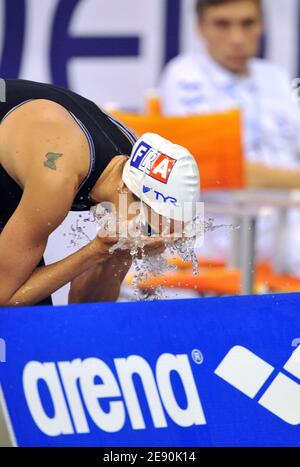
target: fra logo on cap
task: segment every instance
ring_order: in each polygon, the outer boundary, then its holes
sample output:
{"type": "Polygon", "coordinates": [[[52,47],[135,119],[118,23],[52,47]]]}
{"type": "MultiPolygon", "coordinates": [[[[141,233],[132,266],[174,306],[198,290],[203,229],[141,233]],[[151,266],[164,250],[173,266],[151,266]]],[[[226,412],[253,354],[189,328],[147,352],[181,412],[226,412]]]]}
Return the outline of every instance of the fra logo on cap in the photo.
{"type": "Polygon", "coordinates": [[[176,160],[166,155],[154,150],[150,145],[143,141],[142,141],[137,148],[132,157],[131,162],[131,166],[137,169],[162,183],[167,184],[169,177],[176,162],[176,160]]]}

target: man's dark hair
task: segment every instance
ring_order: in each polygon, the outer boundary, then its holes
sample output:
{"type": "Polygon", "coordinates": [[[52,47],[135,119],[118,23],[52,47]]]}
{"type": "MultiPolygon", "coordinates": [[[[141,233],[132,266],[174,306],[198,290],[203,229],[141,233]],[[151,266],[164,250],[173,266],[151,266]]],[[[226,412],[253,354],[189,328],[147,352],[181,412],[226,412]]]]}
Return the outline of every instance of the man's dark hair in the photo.
{"type": "MultiPolygon", "coordinates": [[[[196,12],[199,19],[203,13],[206,9],[210,7],[217,6],[229,3],[236,1],[242,1],[240,0],[196,0],[196,12]]],[[[262,9],[262,0],[252,0],[257,4],[260,9],[262,9]]]]}

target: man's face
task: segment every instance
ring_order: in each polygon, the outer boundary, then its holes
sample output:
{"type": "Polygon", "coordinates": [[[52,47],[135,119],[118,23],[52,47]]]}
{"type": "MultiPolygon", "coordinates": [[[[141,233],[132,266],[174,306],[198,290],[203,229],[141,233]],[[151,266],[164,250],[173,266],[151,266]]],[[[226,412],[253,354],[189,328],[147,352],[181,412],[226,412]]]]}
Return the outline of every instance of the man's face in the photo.
{"type": "Polygon", "coordinates": [[[208,51],[213,59],[223,67],[234,73],[241,74],[247,73],[247,64],[249,59],[257,55],[263,30],[261,12],[256,2],[252,0],[243,0],[239,1],[233,1],[223,5],[207,7],[204,11],[201,19],[199,25],[200,32],[207,45],[208,51]]]}

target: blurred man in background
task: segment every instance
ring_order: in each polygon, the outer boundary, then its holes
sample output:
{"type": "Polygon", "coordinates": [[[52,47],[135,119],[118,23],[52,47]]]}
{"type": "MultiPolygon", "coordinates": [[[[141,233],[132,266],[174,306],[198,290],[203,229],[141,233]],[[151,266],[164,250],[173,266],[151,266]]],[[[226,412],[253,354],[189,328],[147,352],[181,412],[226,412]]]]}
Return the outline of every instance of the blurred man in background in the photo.
{"type": "MultiPolygon", "coordinates": [[[[258,54],[263,32],[262,0],[196,0],[196,7],[199,33],[204,41],[204,50],[198,53],[179,56],[169,63],[164,72],[161,83],[161,96],[163,113],[171,115],[181,115],[222,112],[237,107],[241,109],[243,114],[243,130],[244,150],[246,158],[246,179],[249,187],[291,189],[300,187],[300,110],[292,95],[292,86],[285,71],[266,60],[255,58],[258,54]]],[[[300,212],[292,211],[289,216],[290,235],[289,242],[300,241],[300,212]]],[[[300,257],[293,257],[287,258],[288,270],[300,273],[300,257]]],[[[266,243],[271,244],[273,239],[264,237],[260,257],[269,258],[272,248],[267,251],[266,243]]],[[[216,246],[222,243],[220,234],[215,232],[216,246]]],[[[263,223],[261,227],[265,233],[267,223],[263,223]]],[[[270,233],[274,234],[274,227],[270,233]]]]}

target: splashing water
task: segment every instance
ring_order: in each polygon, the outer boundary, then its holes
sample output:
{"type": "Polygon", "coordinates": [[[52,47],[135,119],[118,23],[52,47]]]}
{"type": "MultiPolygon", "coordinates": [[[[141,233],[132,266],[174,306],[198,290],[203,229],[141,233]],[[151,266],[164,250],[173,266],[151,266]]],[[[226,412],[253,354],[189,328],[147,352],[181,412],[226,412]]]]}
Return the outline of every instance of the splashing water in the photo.
{"type": "MultiPolygon", "coordinates": [[[[148,239],[143,234],[143,217],[141,213],[128,223],[130,224],[129,230],[132,235],[121,236],[119,240],[108,250],[112,254],[118,250],[129,250],[131,255],[133,268],[135,272],[132,284],[134,288],[134,294],[137,300],[156,300],[164,298],[164,291],[163,286],[156,287],[151,290],[143,291],[139,291],[138,284],[149,277],[155,277],[163,273],[174,272],[177,267],[168,263],[166,254],[160,254],[149,256],[144,249],[148,239]]],[[[214,225],[213,218],[206,221],[199,217],[186,227],[184,232],[185,238],[171,238],[166,235],[169,230],[170,223],[167,223],[165,229],[162,233],[162,238],[167,252],[172,256],[178,256],[185,262],[191,262],[195,277],[199,274],[198,260],[195,251],[195,245],[198,238],[203,236],[205,231],[211,231],[221,227],[214,225]]],[[[116,228],[116,221],[114,216],[101,206],[93,207],[93,214],[97,224],[97,233],[100,237],[106,235],[112,229],[116,228]]]]}
{"type": "MultiPolygon", "coordinates": [[[[149,277],[155,277],[164,273],[174,272],[177,268],[177,266],[167,263],[167,257],[180,257],[184,262],[188,262],[192,264],[193,273],[195,276],[199,275],[199,268],[197,256],[195,250],[196,241],[203,236],[207,232],[211,232],[221,228],[239,228],[232,225],[214,225],[214,219],[210,217],[207,221],[199,217],[197,218],[186,227],[184,238],[176,238],[170,239],[166,234],[169,228],[169,222],[162,233],[162,237],[167,253],[148,256],[145,250],[148,238],[143,234],[144,228],[144,218],[141,213],[128,223],[130,235],[127,234],[127,230],[118,234],[119,239],[109,250],[110,255],[119,250],[129,250],[132,260],[132,264],[134,272],[134,278],[132,283],[136,300],[157,300],[165,298],[163,285],[146,291],[139,288],[138,284],[149,277]]],[[[79,247],[79,243],[83,240],[87,241],[91,240],[85,232],[85,226],[81,223],[91,222],[96,223],[98,237],[104,237],[116,231],[116,220],[115,215],[111,213],[100,204],[91,208],[90,214],[86,217],[80,216],[76,223],[71,225],[71,232],[68,234],[72,237],[70,246],[75,247],[79,247]]]]}
{"type": "MultiPolygon", "coordinates": [[[[69,246],[67,247],[70,248],[77,249],[81,247],[83,242],[88,243],[92,240],[91,239],[85,231],[87,222],[95,222],[95,220],[91,213],[89,213],[87,217],[83,217],[82,213],[77,218],[75,223],[71,224],[70,230],[72,231],[68,233],[69,238],[70,237],[71,237],[69,246]]],[[[67,236],[67,234],[64,234],[64,236],[67,236]]]]}

